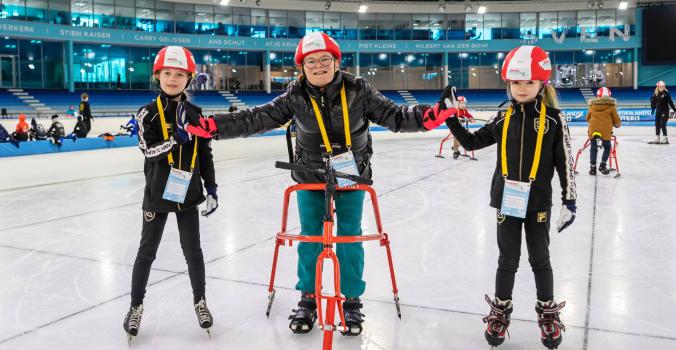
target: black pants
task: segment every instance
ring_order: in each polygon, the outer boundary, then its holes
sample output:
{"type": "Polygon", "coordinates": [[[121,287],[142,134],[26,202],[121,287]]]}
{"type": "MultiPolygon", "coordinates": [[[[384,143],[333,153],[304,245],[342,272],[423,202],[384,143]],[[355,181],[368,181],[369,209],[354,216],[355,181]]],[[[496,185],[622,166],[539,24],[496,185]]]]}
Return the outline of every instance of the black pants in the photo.
{"type": "Polygon", "coordinates": [[[85,137],[91,130],[91,118],[84,118],[84,122],[86,126],[86,131],[84,131],[85,135],[85,137]]]}
{"type": "Polygon", "coordinates": [[[515,277],[519,264],[521,247],[522,227],[524,227],[530,265],[534,274],[538,300],[544,301],[553,300],[553,277],[548,248],[550,240],[549,234],[551,209],[543,211],[528,211],[525,219],[517,218],[500,214],[499,209],[497,215],[497,239],[500,252],[496,277],[496,286],[495,296],[502,300],[511,300],[515,277]]]}
{"type": "MultiPolygon", "coordinates": [[[[611,149],[611,141],[609,140],[602,140],[603,151],[601,163],[606,163],[609,157],[609,156],[611,149]]],[[[591,140],[590,151],[590,159],[591,165],[596,165],[598,149],[595,140],[591,140]]]]}
{"type": "Polygon", "coordinates": [[[667,136],[667,130],[668,114],[661,115],[657,114],[656,113],[655,119],[655,123],[656,135],[659,136],[660,134],[660,129],[662,132],[662,136],[667,136]]]}
{"type": "MultiPolygon", "coordinates": [[[[133,269],[132,278],[131,305],[142,305],[152,264],[156,257],[156,253],[161,240],[168,213],[160,213],[144,212],[141,241],[133,269]]],[[[200,245],[199,224],[199,219],[197,207],[186,211],[176,213],[181,246],[188,268],[195,303],[205,295],[205,268],[202,250],[200,245]]]]}

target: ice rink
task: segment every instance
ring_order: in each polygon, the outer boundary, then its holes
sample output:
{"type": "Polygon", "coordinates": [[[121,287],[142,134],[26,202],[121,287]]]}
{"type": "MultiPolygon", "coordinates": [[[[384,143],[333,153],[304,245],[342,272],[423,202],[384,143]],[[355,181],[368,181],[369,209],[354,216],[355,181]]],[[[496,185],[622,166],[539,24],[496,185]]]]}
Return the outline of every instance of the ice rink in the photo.
{"type": "MultiPolygon", "coordinates": [[[[131,271],[140,238],[144,179],[142,153],[134,147],[127,148],[0,159],[0,349],[123,349],[129,347],[121,324],[129,307],[131,271]]],[[[490,182],[496,160],[496,146],[475,152],[479,160],[434,158],[446,130],[420,134],[398,135],[374,132],[374,187],[378,193],[384,227],[390,237],[402,308],[402,320],[396,318],[384,249],[374,242],[365,242],[367,291],[364,297],[365,328],[361,337],[334,336],[334,349],[489,349],[483,336],[483,318],[490,311],[483,294],[493,295],[498,253],[495,229],[495,210],[488,206],[490,182]]],[[[649,145],[645,142],[654,137],[653,127],[624,127],[618,133],[621,177],[588,175],[588,151],[582,155],[577,175],[578,207],[576,223],[561,234],[551,231],[551,252],[557,301],[567,301],[561,317],[567,328],[561,349],[676,349],[676,219],[672,211],[676,194],[676,145],[649,145]]],[[[274,245],[274,234],[279,231],[283,189],[293,183],[286,171],[273,168],[276,160],[287,161],[284,136],[214,142],[220,208],[211,218],[201,220],[201,234],[207,273],[207,300],[215,320],[211,340],[196,322],[185,261],[181,252],[174,215],[170,216],[150,278],[140,333],[130,347],[136,349],[320,349],[323,335],[317,328],[303,337],[289,331],[287,317],[300,296],[295,289],[296,248],[280,247],[276,300],[269,319],[265,316],[267,288],[274,245]]],[[[534,310],[535,286],[524,243],[515,286],[511,336],[499,349],[542,349],[534,310]]],[[[584,143],[585,128],[572,128],[574,153],[584,143]]],[[[558,177],[554,177],[553,223],[560,209],[558,177]]],[[[368,200],[364,222],[366,232],[375,232],[368,200]]],[[[298,232],[297,207],[292,202],[290,228],[298,232]]]]}

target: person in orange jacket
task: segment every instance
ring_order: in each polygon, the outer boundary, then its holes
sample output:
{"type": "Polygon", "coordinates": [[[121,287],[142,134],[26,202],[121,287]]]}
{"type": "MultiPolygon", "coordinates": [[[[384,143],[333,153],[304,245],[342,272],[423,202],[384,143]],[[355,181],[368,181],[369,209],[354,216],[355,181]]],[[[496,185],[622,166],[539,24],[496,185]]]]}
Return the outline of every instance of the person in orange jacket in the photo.
{"type": "Polygon", "coordinates": [[[29,133],[30,127],[26,121],[25,122],[26,117],[24,114],[20,114],[19,117],[19,122],[18,122],[14,133],[12,133],[12,138],[17,141],[28,141],[29,137],[29,133]]]}
{"type": "Polygon", "coordinates": [[[585,118],[589,124],[588,131],[588,136],[592,143],[590,149],[590,175],[596,175],[596,166],[598,147],[600,142],[604,150],[602,155],[602,159],[598,169],[602,174],[606,175],[610,172],[606,164],[610,154],[611,148],[611,140],[613,127],[618,128],[622,125],[616,107],[616,101],[612,96],[610,89],[604,87],[597,90],[597,97],[589,102],[589,108],[585,118]]]}

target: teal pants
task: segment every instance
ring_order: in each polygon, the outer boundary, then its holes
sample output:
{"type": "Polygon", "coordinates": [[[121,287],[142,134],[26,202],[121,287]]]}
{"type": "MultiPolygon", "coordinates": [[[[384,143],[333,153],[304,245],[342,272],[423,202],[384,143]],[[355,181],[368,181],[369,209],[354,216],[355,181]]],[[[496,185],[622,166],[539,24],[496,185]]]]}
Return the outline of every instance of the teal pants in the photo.
{"type": "MultiPolygon", "coordinates": [[[[340,274],[341,292],[346,297],[359,297],[365,292],[365,283],[362,278],[364,266],[364,252],[362,243],[341,243],[335,245],[336,252],[340,265],[340,274]]],[[[337,236],[362,235],[361,224],[365,191],[346,191],[344,192],[337,192],[334,198],[337,221],[337,236]]],[[[324,191],[298,191],[297,196],[300,216],[301,234],[309,236],[321,236],[323,232],[324,200],[324,191]]],[[[297,274],[299,279],[295,289],[305,292],[315,293],[315,276],[317,259],[322,250],[322,245],[318,243],[311,243],[299,242],[298,247],[298,263],[297,274]]]]}

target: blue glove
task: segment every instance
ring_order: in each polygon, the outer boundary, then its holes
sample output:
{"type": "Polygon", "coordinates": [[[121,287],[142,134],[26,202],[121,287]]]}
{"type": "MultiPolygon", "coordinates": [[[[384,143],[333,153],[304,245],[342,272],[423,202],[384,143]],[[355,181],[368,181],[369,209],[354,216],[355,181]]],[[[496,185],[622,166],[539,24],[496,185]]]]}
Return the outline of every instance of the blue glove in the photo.
{"type": "Polygon", "coordinates": [[[574,202],[573,203],[563,204],[560,213],[559,219],[557,225],[557,231],[560,232],[564,230],[574,222],[576,215],[576,206],[574,202]]]}
{"type": "Polygon", "coordinates": [[[215,212],[218,207],[218,203],[217,188],[215,187],[210,187],[206,188],[207,192],[207,196],[205,209],[201,213],[202,216],[207,217],[213,213],[215,212]]]}
{"type": "Polygon", "coordinates": [[[183,103],[179,103],[177,109],[176,119],[177,129],[174,133],[174,138],[178,144],[182,145],[191,140],[192,138],[190,134],[186,131],[186,127],[189,123],[188,117],[183,103]]]}

